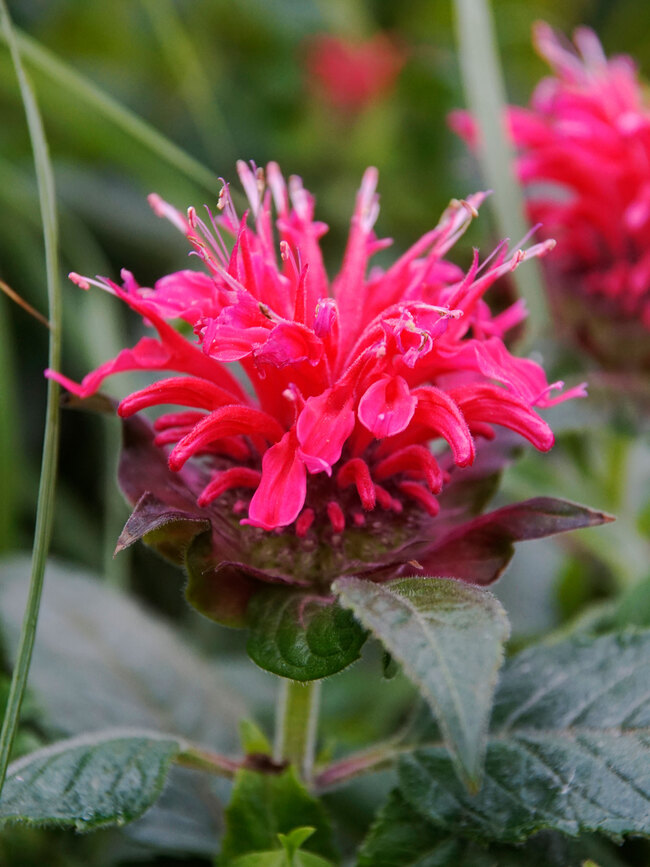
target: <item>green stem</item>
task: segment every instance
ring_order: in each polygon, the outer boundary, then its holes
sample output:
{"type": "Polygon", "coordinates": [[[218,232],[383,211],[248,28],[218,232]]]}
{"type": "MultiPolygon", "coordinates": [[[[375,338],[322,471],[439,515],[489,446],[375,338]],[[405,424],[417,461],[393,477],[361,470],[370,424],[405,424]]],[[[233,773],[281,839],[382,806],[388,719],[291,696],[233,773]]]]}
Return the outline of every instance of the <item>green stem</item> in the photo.
{"type": "Polygon", "coordinates": [[[279,690],[274,757],[276,761],[287,761],[295,767],[302,778],[307,782],[311,780],[313,769],[320,694],[320,681],[302,683],[282,678],[279,690]]]}
{"type": "MultiPolygon", "coordinates": [[[[89,105],[102,114],[127,134],[200,185],[209,190],[218,192],[222,185],[217,175],[212,172],[184,150],[172,142],[148,123],[63,62],[33,39],[23,34],[19,34],[13,37],[27,61],[65,89],[82,103],[89,105]]],[[[4,39],[9,43],[9,37],[5,34],[4,39]]]]}
{"type": "Polygon", "coordinates": [[[242,763],[221,755],[192,747],[186,750],[176,757],[175,763],[184,767],[202,771],[227,778],[232,780],[242,763]]]}
{"type": "Polygon", "coordinates": [[[629,448],[630,438],[616,431],[611,431],[606,442],[606,454],[607,462],[604,488],[607,496],[608,507],[615,511],[619,512],[623,506],[624,495],[626,489],[627,463],[629,448]]]}
{"type": "MultiPolygon", "coordinates": [[[[47,556],[51,537],[54,514],[54,496],[59,433],[59,387],[51,379],[48,383],[46,418],[29,591],[13,675],[0,737],[0,793],[3,786],[18,722],[32,656],[47,556]]],[[[58,282],[58,226],[56,210],[54,182],[42,122],[33,91],[24,71],[18,47],[4,0],[0,0],[0,17],[5,37],[9,46],[25,110],[34,157],[43,227],[48,292],[49,344],[49,367],[59,370],[61,351],[61,300],[58,282]]]]}
{"type": "Polygon", "coordinates": [[[15,545],[16,519],[18,510],[20,478],[22,459],[22,452],[18,449],[17,410],[18,403],[13,360],[13,346],[9,326],[9,319],[6,301],[3,297],[0,301],[0,389],[2,407],[0,413],[0,478],[2,478],[2,507],[0,511],[0,552],[8,551],[15,545]]]}
{"type": "MultiPolygon", "coordinates": [[[[524,215],[523,196],[513,172],[513,150],[505,130],[506,97],[493,20],[489,0],[455,0],[457,38],[462,79],[468,107],[478,123],[480,131],[479,159],[485,180],[493,192],[492,201],[499,234],[516,242],[523,238],[529,229],[524,215]]],[[[548,313],[539,263],[530,259],[525,269],[514,272],[513,277],[520,295],[525,299],[529,314],[525,340],[529,345],[536,336],[545,333],[548,325],[548,313]]]]}

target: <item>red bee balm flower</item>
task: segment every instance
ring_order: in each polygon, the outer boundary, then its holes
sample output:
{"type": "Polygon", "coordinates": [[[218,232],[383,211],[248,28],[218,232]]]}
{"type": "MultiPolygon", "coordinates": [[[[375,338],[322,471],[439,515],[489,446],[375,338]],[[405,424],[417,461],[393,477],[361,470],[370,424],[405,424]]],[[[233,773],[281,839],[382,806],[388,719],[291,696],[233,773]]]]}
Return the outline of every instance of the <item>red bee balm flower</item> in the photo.
{"type": "Polygon", "coordinates": [[[308,41],[307,67],[313,84],[320,95],[335,108],[349,113],[361,110],[374,102],[391,89],[405,61],[405,56],[390,40],[386,35],[379,33],[366,42],[351,42],[339,37],[321,34],[308,41]]]}
{"type": "MultiPolygon", "coordinates": [[[[532,221],[542,223],[542,232],[557,238],[558,248],[547,268],[550,296],[558,317],[568,325],[581,345],[609,367],[650,368],[650,106],[631,58],[620,56],[608,60],[594,32],[584,27],[575,31],[575,52],[547,24],[539,23],[533,28],[536,51],[551,65],[554,75],[539,82],[528,109],[509,107],[508,118],[511,135],[520,152],[516,163],[520,180],[529,188],[529,211],[532,221]]],[[[455,112],[450,123],[470,144],[476,144],[477,128],[466,112],[455,112]]]]}
{"type": "MultiPolygon", "coordinates": [[[[327,227],[313,219],[314,201],[295,176],[287,186],[276,163],[269,164],[265,173],[239,162],[238,169],[251,209],[239,219],[225,185],[219,201],[220,215],[204,221],[190,208],[187,218],[153,195],[152,208],[184,231],[207,272],[183,271],[161,278],[152,289],[139,287],[130,273],[123,272],[123,285],[70,275],[84,289],[92,282],[122,299],[155,331],[75,384],[58,373],[47,372],[80,398],[90,396],[113,373],[139,369],[177,372],[129,396],[118,405],[124,420],[145,408],[170,404],[184,409],[157,417],[153,432],[143,422],[128,421],[120,479],[126,495],[137,507],[122,536],[121,547],[143,536],[174,557],[201,528],[211,530],[198,547],[212,584],[191,594],[214,618],[237,623],[258,581],[317,587],[324,593],[341,574],[365,574],[378,580],[426,567],[434,556],[436,572],[485,583],[495,579],[508,561],[511,541],[569,528],[563,517],[534,530],[508,525],[498,557],[486,542],[485,524],[469,525],[475,543],[464,549],[457,524],[480,509],[487,496],[481,485],[495,472],[494,444],[478,444],[494,437],[494,424],[509,428],[543,451],[553,446],[553,433],[535,409],[585,392],[582,386],[556,398],[536,362],[513,357],[503,344],[502,333],[523,318],[520,302],[493,318],[482,296],[493,282],[531,256],[544,255],[552,241],[509,254],[504,243],[481,265],[476,251],[467,274],[443,258],[476,214],[484,194],[451,203],[438,224],[386,270],[367,267],[373,253],[388,244],[372,232],[378,213],[375,169],[367,170],[358,193],[342,269],[330,286],[318,242],[327,227]],[[179,319],[193,328],[195,343],[168,323],[179,319]],[[217,602],[204,600],[216,590],[219,574],[228,587],[217,602]],[[272,201],[280,240],[278,258],[273,239],[272,201]],[[229,364],[246,374],[250,388],[228,370],[229,364]],[[232,250],[224,242],[224,233],[234,236],[232,250]]],[[[571,527],[595,521],[583,511],[571,527]]],[[[509,524],[500,510],[495,521],[509,524]]]]}

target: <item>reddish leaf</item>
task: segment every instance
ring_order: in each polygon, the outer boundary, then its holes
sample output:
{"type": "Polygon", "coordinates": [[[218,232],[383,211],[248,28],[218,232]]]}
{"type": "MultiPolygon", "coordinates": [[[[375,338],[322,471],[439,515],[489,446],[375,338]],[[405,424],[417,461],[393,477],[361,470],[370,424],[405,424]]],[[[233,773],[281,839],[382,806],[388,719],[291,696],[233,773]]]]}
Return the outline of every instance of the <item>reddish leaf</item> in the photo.
{"type": "Polygon", "coordinates": [[[552,498],[540,497],[502,508],[477,518],[453,530],[418,558],[426,573],[457,578],[474,584],[487,585],[496,580],[503,572],[513,555],[515,542],[546,537],[571,530],[602,524],[615,520],[612,516],[566,501],[552,498]]]}
{"type": "Polygon", "coordinates": [[[115,550],[116,554],[142,539],[161,554],[179,565],[183,563],[185,550],[191,541],[198,533],[211,529],[208,520],[188,511],[173,510],[159,500],[149,491],[142,495],[119,537],[115,550]]]}

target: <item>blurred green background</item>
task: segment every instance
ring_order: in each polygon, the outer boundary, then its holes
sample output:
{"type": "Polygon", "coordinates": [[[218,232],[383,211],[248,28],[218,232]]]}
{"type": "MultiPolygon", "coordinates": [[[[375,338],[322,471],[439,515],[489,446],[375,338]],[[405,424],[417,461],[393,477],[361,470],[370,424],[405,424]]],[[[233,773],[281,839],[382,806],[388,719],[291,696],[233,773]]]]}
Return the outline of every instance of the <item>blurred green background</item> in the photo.
{"type": "MultiPolygon", "coordinates": [[[[219,176],[235,181],[235,159],[277,160],[286,174],[298,173],[317,198],[317,216],[331,227],[323,243],[331,274],[339,263],[357,186],[367,164],[379,167],[382,210],[377,226],[380,235],[393,237],[397,253],[434,225],[448,201],[486,186],[473,160],[445,125],[447,112],[464,105],[451,0],[235,0],[9,0],[15,25],[73,70],[145,120],[214,173],[206,187],[118,127],[62,81],[25,60],[38,96],[53,159],[60,211],[62,270],[115,277],[126,266],[143,285],[188,265],[185,239],[151,213],[145,196],[153,190],[180,208],[216,203],[219,176]],[[360,41],[386,31],[403,52],[404,65],[392,88],[352,114],[339,113],[308,82],[306,62],[313,36],[322,32],[360,41]]],[[[646,577],[649,558],[650,510],[648,446],[638,428],[638,409],[621,404],[607,411],[596,401],[593,407],[567,407],[556,414],[560,442],[551,456],[529,455],[505,478],[502,501],[546,492],[617,513],[617,525],[584,532],[558,544],[546,541],[521,548],[499,591],[514,619],[516,639],[524,641],[646,577]]],[[[114,542],[128,513],[113,483],[119,436],[116,421],[64,411],[53,553],[134,591],[170,618],[191,624],[195,639],[211,650],[241,647],[240,636],[202,624],[187,611],[182,595],[182,576],[142,547],[112,560],[114,542]]],[[[44,416],[47,330],[24,311],[0,294],[0,553],[31,548],[44,416]]],[[[509,101],[524,104],[545,69],[530,47],[531,24],[540,17],[568,34],[578,23],[595,27],[608,53],[630,53],[650,75],[650,3],[640,0],[494,0],[494,14],[509,101]]],[[[14,73],[5,45],[0,46],[0,277],[39,311],[46,308],[44,257],[31,149],[14,73]]],[[[136,339],[138,322],[117,302],[95,290],[85,293],[64,280],[64,373],[76,379],[136,339]]],[[[544,344],[545,364],[570,381],[589,379],[591,363],[572,355],[568,348],[544,344]]],[[[453,257],[466,263],[473,242],[489,253],[497,239],[488,206],[453,257]]],[[[375,697],[366,690],[345,717],[350,743],[370,734],[361,722],[375,697]]],[[[106,390],[118,397],[132,389],[133,377],[115,378],[106,390]]],[[[340,718],[346,695],[341,687],[326,709],[330,719],[340,718]]],[[[383,725],[395,721],[388,710],[383,725]]]]}

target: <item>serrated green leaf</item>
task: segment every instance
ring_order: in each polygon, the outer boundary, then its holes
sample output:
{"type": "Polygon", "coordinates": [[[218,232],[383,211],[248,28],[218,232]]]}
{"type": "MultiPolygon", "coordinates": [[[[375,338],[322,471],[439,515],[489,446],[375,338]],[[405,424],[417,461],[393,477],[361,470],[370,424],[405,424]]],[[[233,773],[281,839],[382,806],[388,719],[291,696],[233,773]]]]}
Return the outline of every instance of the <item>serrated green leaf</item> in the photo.
{"type": "MultiPolygon", "coordinates": [[[[48,564],[39,629],[30,675],[30,687],[49,728],[68,737],[110,726],[174,732],[224,753],[238,749],[237,720],[250,712],[242,698],[223,677],[216,662],[206,660],[193,651],[169,625],[145,610],[132,598],[106,585],[100,578],[63,563],[48,564]]],[[[140,819],[123,830],[139,843],[165,851],[182,851],[211,856],[217,848],[223,823],[223,805],[229,784],[196,771],[173,767],[161,799],[140,819]]],[[[0,622],[9,658],[14,655],[19,636],[30,561],[23,557],[0,562],[0,622]]]]}
{"type": "Polygon", "coordinates": [[[486,590],[449,579],[424,578],[402,579],[383,584],[348,578],[338,580],[333,586],[343,604],[352,609],[359,620],[375,634],[418,687],[434,711],[461,778],[474,790],[480,780],[488,723],[497,673],[503,659],[503,645],[510,633],[507,618],[499,602],[486,590]]]}
{"type": "Polygon", "coordinates": [[[139,817],[152,805],[161,793],[172,761],[186,747],[182,740],[150,733],[124,733],[109,731],[62,741],[24,757],[10,766],[0,804],[0,823],[19,822],[31,825],[75,828],[80,832],[113,825],[122,825],[139,817]]]}
{"type": "MultiPolygon", "coordinates": [[[[441,865],[460,864],[460,857],[465,844],[461,839],[453,839],[447,833],[428,823],[407,803],[398,791],[393,791],[377,818],[361,849],[356,867],[443,867],[441,865]]],[[[475,867],[483,867],[480,861],[475,867]]]]}
{"type": "Polygon", "coordinates": [[[407,803],[397,789],[390,794],[386,804],[379,814],[360,850],[357,867],[582,867],[587,856],[600,857],[602,867],[621,867],[622,861],[608,851],[605,843],[590,837],[577,841],[556,833],[541,833],[524,845],[510,846],[499,844],[484,844],[449,833],[429,823],[407,803]]]}
{"type": "Polygon", "coordinates": [[[606,635],[596,638],[578,636],[554,646],[530,648],[507,664],[496,698],[487,753],[483,788],[471,798],[455,778],[451,762],[441,746],[424,747],[404,756],[398,764],[399,787],[403,796],[418,813],[444,831],[504,842],[523,840],[543,828],[575,836],[592,831],[615,837],[628,833],[650,836],[650,631],[606,635]]]}
{"type": "MultiPolygon", "coordinates": [[[[250,855],[268,855],[278,851],[278,834],[290,834],[298,829],[313,828],[315,832],[303,841],[307,852],[327,858],[336,858],[331,833],[331,826],[323,805],[308,793],[291,767],[279,774],[260,773],[244,769],[237,772],[231,801],[226,811],[227,828],[218,862],[220,867],[232,864],[234,859],[250,855]]],[[[280,849],[280,853],[286,859],[286,850],[280,849]]]]}
{"type": "Polygon", "coordinates": [[[272,587],[253,597],[248,609],[248,622],[250,630],[247,648],[250,657],[260,667],[280,676],[299,681],[308,681],[323,678],[340,671],[358,659],[367,634],[350,612],[331,599],[284,588],[272,587]]]}

